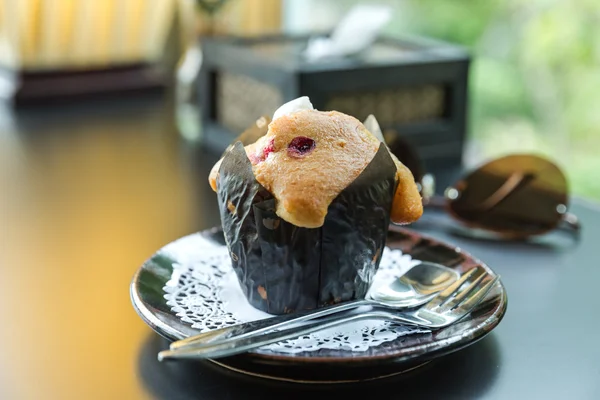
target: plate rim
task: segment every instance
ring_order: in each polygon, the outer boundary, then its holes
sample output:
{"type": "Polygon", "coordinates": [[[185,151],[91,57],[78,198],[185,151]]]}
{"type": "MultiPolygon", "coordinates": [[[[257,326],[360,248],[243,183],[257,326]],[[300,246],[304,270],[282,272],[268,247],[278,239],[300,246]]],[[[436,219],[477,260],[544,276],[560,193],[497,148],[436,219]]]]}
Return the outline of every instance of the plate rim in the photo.
{"type": "MultiPolygon", "coordinates": [[[[377,355],[359,355],[351,357],[316,356],[306,356],[252,352],[245,353],[239,356],[246,357],[258,364],[265,363],[292,364],[312,365],[310,364],[343,366],[349,364],[353,366],[364,364],[400,363],[417,359],[428,360],[458,351],[480,340],[493,331],[505,316],[508,305],[508,298],[506,289],[500,278],[495,286],[499,288],[501,299],[491,315],[475,327],[460,332],[442,340],[416,345],[377,355]]],[[[180,237],[164,245],[150,257],[144,261],[134,274],[130,284],[130,297],[133,307],[142,320],[161,336],[170,341],[182,339],[186,337],[170,325],[160,320],[141,298],[137,287],[140,275],[144,268],[163,248],[176,241],[200,234],[219,231],[219,227],[213,227],[180,237]]],[[[495,276],[499,275],[485,263],[460,247],[454,246],[425,234],[408,229],[391,225],[390,232],[404,233],[410,236],[428,240],[433,243],[456,251],[466,256],[480,265],[495,276]]]]}
{"type": "Polygon", "coordinates": [[[345,384],[353,384],[377,381],[385,380],[403,375],[409,374],[429,365],[433,360],[425,360],[413,366],[392,372],[388,372],[381,375],[377,374],[364,378],[332,379],[317,380],[304,378],[297,379],[260,372],[256,372],[230,365],[222,361],[211,359],[206,360],[217,367],[240,374],[246,375],[253,378],[295,384],[321,386],[329,386],[345,384]]]}

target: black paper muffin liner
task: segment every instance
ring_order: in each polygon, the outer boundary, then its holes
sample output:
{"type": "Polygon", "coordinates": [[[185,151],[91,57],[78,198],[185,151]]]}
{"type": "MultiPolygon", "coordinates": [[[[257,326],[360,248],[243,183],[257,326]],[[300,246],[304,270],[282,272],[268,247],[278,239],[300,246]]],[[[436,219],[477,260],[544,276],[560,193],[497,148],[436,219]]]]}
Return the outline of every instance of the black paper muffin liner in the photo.
{"type": "Polygon", "coordinates": [[[280,314],[316,308],[335,303],[365,297],[380,262],[390,221],[390,212],[394,195],[396,167],[383,142],[373,159],[363,171],[329,206],[324,226],[314,229],[298,227],[283,220],[275,214],[275,198],[257,182],[252,171],[252,167],[241,142],[237,142],[226,151],[217,178],[217,191],[222,224],[233,267],[242,289],[250,304],[256,308],[272,314],[280,314]]]}

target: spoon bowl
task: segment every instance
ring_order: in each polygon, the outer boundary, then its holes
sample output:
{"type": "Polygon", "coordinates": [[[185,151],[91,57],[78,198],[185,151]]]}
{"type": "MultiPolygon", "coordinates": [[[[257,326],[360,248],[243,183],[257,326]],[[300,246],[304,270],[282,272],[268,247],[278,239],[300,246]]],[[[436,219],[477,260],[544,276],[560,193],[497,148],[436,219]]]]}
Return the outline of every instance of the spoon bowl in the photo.
{"type": "Polygon", "coordinates": [[[433,262],[421,262],[413,267],[406,273],[400,277],[392,281],[372,289],[366,297],[370,300],[390,306],[401,308],[412,308],[426,303],[430,300],[438,293],[448,287],[460,278],[460,274],[455,270],[433,262]]]}

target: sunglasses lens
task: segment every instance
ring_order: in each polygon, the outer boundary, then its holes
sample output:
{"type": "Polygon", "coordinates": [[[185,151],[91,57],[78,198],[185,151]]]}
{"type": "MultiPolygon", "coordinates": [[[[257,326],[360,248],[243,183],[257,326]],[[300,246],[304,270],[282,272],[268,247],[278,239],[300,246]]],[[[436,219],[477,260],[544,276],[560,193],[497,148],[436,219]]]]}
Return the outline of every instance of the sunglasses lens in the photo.
{"type": "Polygon", "coordinates": [[[490,230],[513,237],[523,237],[543,233],[554,229],[560,221],[567,208],[567,183],[564,175],[555,165],[540,157],[529,155],[512,155],[495,160],[474,171],[456,184],[454,188],[449,189],[446,194],[449,199],[450,210],[460,219],[469,225],[490,230]]]}
{"type": "Polygon", "coordinates": [[[416,150],[408,141],[396,134],[391,134],[387,133],[385,136],[386,142],[390,150],[405,166],[411,170],[416,182],[421,182],[423,175],[423,170],[420,159],[416,150]]]}

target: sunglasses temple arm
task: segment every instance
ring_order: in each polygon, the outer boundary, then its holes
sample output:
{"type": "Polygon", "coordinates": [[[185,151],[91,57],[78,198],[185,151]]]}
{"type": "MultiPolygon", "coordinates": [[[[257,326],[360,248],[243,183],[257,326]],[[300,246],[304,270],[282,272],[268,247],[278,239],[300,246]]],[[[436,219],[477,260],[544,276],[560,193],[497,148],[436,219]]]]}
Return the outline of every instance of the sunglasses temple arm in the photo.
{"type": "Polygon", "coordinates": [[[575,215],[571,213],[565,213],[562,217],[561,224],[561,228],[572,231],[577,234],[580,232],[581,228],[578,217],[575,215]]]}

